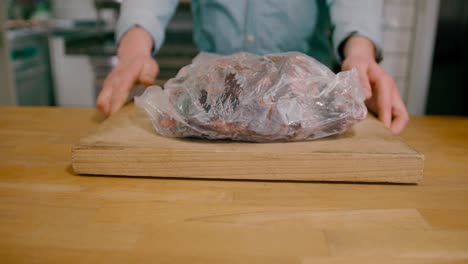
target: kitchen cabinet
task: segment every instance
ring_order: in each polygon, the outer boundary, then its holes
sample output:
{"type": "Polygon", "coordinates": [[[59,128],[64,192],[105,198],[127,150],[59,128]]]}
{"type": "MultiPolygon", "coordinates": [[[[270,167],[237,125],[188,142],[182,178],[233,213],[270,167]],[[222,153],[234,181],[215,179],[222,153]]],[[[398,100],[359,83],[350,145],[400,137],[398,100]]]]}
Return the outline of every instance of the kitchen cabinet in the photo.
{"type": "Polygon", "coordinates": [[[13,74],[14,86],[16,97],[16,103],[19,105],[54,105],[54,100],[53,87],[49,59],[49,54],[48,37],[47,32],[36,29],[17,29],[6,32],[10,48],[9,52],[11,64],[11,70],[13,74]]]}

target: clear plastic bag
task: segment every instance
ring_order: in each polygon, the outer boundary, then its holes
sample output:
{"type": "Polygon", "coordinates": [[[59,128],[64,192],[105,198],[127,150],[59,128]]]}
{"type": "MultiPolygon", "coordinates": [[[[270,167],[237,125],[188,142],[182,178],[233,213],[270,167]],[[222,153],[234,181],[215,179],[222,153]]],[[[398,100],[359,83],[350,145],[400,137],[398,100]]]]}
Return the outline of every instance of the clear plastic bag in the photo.
{"type": "Polygon", "coordinates": [[[182,68],[175,77],[167,81],[163,89],[158,86],[148,87],[142,96],[135,98],[136,105],[148,113],[156,130],[160,135],[172,137],[196,137],[212,139],[228,139],[261,142],[310,140],[341,133],[366,117],[367,111],[364,102],[364,94],[356,70],[335,74],[316,60],[301,53],[292,52],[260,56],[248,53],[238,53],[228,56],[201,54],[194,59],[193,63],[182,68]]]}

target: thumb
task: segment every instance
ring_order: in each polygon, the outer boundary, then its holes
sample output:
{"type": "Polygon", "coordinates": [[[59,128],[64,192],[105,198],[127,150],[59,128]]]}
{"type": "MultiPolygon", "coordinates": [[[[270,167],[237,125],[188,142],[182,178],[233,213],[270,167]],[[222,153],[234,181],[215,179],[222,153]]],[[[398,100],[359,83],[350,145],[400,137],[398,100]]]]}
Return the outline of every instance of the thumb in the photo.
{"type": "Polygon", "coordinates": [[[370,82],[368,75],[368,69],[369,65],[368,64],[357,61],[350,60],[346,60],[343,64],[342,66],[342,70],[352,70],[352,68],[356,68],[357,69],[360,81],[364,89],[365,97],[365,99],[368,99],[372,97],[372,90],[370,82]]]}
{"type": "Polygon", "coordinates": [[[364,65],[355,65],[356,70],[357,69],[360,81],[364,89],[365,97],[365,99],[368,99],[372,97],[372,90],[368,75],[368,67],[364,65]]]}
{"type": "Polygon", "coordinates": [[[154,84],[154,82],[159,72],[159,66],[156,61],[152,58],[150,58],[145,60],[141,71],[139,77],[139,81],[144,84],[146,85],[150,85],[154,84]]]}

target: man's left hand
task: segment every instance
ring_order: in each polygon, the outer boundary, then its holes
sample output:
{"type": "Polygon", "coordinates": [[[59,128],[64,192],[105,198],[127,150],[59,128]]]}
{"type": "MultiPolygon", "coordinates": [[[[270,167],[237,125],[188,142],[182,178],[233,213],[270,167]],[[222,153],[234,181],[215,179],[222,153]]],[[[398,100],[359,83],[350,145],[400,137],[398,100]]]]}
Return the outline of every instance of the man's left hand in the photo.
{"type": "Polygon", "coordinates": [[[359,36],[352,36],[346,42],[343,51],[345,58],[342,65],[342,71],[349,70],[356,66],[360,79],[365,91],[366,99],[365,103],[369,110],[378,116],[385,126],[391,129],[394,134],[398,134],[402,132],[409,120],[408,113],[393,79],[389,74],[385,72],[375,60],[375,48],[372,42],[367,38],[359,36]]]}

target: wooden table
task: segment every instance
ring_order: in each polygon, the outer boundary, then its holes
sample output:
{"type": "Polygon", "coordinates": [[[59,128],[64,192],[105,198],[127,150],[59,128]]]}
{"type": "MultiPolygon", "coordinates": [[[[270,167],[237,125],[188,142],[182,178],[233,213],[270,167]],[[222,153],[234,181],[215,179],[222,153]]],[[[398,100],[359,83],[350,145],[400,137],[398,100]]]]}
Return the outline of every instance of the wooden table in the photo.
{"type": "Polygon", "coordinates": [[[92,109],[48,108],[0,108],[0,263],[7,263],[453,263],[468,263],[468,118],[444,117],[413,117],[402,137],[426,156],[425,175],[421,185],[357,184],[158,179],[150,178],[99,177],[73,175],[70,166],[70,149],[73,144],[103,119],[92,109]]]}

